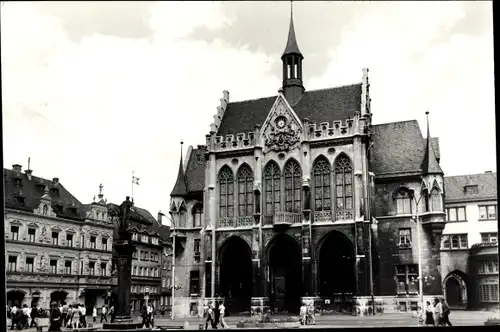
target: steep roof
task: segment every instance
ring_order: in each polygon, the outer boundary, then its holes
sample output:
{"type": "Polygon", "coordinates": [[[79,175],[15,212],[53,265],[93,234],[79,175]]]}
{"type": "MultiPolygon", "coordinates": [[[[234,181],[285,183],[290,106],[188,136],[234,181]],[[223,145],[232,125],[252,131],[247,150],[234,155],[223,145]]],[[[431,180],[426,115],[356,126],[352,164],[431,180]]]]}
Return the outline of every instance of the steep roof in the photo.
{"type": "Polygon", "coordinates": [[[422,136],[417,120],[405,121],[373,125],[371,129],[373,143],[370,162],[372,171],[376,174],[385,173],[405,172],[420,171],[422,162],[425,152],[425,142],[422,136]]]}
{"type": "Polygon", "coordinates": [[[436,158],[439,163],[440,159],[440,151],[439,138],[437,137],[432,137],[431,140],[431,144],[434,150],[434,153],[436,158]]]}
{"type": "Polygon", "coordinates": [[[286,46],[283,55],[284,56],[288,54],[297,54],[302,56],[302,55],[298,47],[298,44],[296,38],[293,20],[293,8],[292,10],[290,20],[289,32],[286,46]]]}
{"type": "Polygon", "coordinates": [[[426,145],[421,167],[424,174],[444,174],[437,160],[435,155],[435,151],[434,147],[432,143],[432,139],[430,135],[429,123],[427,119],[427,136],[425,141],[426,145]]]}
{"type": "MultiPolygon", "coordinates": [[[[132,206],[130,212],[130,218],[129,229],[134,230],[139,233],[150,235],[158,235],[160,232],[160,225],[148,210],[138,207],[132,206]]],[[[108,209],[108,213],[118,215],[121,213],[119,205],[112,203],[107,204],[108,209]]],[[[116,233],[119,225],[115,225],[115,231],[116,233]]],[[[114,234],[117,236],[119,234],[114,234]]]]}
{"type": "Polygon", "coordinates": [[[182,154],[181,156],[179,166],[177,179],[173,189],[170,195],[171,196],[182,196],[187,194],[186,181],[185,175],[184,172],[182,158],[182,154]]]}
{"type": "MultiPolygon", "coordinates": [[[[335,120],[344,120],[350,117],[353,117],[355,112],[360,110],[361,104],[361,83],[325,89],[305,91],[303,96],[293,108],[295,112],[301,120],[307,117],[312,123],[331,122],[335,120]]],[[[263,98],[229,103],[223,116],[217,135],[224,136],[230,134],[245,133],[254,131],[254,126],[263,124],[277,97],[278,96],[272,96],[263,98]]]]}
{"type": "Polygon", "coordinates": [[[49,188],[48,194],[52,200],[52,206],[59,203],[63,208],[59,211],[54,211],[58,217],[80,220],[85,220],[85,212],[82,203],[65,188],[60,182],[56,184],[54,181],[31,175],[31,180],[29,180],[27,174],[4,168],[5,205],[5,207],[30,212],[39,207],[41,197],[44,195],[44,189],[49,188]],[[16,197],[21,192],[24,197],[24,203],[21,203],[16,197]],[[16,178],[20,179],[20,187],[16,183],[16,178]],[[52,190],[52,188],[59,188],[58,193],[52,190]],[[71,211],[71,207],[76,207],[76,212],[71,211]]]}
{"type": "Polygon", "coordinates": [[[449,176],[444,178],[445,185],[446,199],[445,197],[446,202],[461,201],[493,200],[497,200],[497,173],[484,173],[482,174],[463,175],[455,176],[449,176]],[[466,186],[473,186],[477,185],[478,190],[476,195],[465,189],[466,186]]]}
{"type": "Polygon", "coordinates": [[[205,154],[206,150],[200,146],[196,149],[192,149],[191,156],[190,154],[186,172],[187,191],[190,193],[196,192],[203,191],[205,186],[204,179],[205,181],[205,169],[206,165],[205,154]]]}

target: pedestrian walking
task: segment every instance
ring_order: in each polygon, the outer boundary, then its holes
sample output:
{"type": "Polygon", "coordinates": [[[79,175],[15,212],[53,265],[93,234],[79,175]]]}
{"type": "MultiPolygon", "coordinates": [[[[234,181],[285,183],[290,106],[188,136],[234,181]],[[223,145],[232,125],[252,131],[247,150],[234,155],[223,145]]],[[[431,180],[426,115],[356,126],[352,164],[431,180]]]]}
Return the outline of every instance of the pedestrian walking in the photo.
{"type": "Polygon", "coordinates": [[[108,322],[107,317],[107,313],[106,306],[104,305],[101,310],[101,317],[100,324],[101,322],[102,324],[103,320],[107,322],[106,323],[108,322]]]}
{"type": "Polygon", "coordinates": [[[141,312],[142,322],[141,328],[145,326],[147,328],[149,328],[149,325],[148,314],[146,305],[143,305],[141,312]]]}
{"type": "Polygon", "coordinates": [[[208,328],[208,327],[209,322],[212,327],[213,330],[214,326],[214,312],[212,308],[211,304],[208,304],[207,312],[207,316],[205,324],[205,330],[209,329],[208,328]]]}
{"type": "Polygon", "coordinates": [[[68,306],[67,302],[63,302],[63,304],[61,308],[61,312],[62,312],[61,318],[62,326],[66,326],[68,318],[69,304],[68,306]]]}
{"type": "Polygon", "coordinates": [[[38,309],[34,304],[31,309],[30,316],[31,320],[30,324],[30,328],[33,327],[37,327],[37,323],[36,322],[38,315],[38,309]]]}
{"type": "Polygon", "coordinates": [[[110,318],[110,322],[113,323],[116,316],[115,311],[115,309],[113,305],[110,308],[109,312],[110,318]]]}
{"type": "Polygon", "coordinates": [[[443,310],[442,305],[438,298],[435,298],[434,301],[434,313],[433,311],[434,326],[441,326],[442,324],[443,314],[443,310]]]}
{"type": "MultiPolygon", "coordinates": [[[[315,325],[315,315],[314,317],[315,310],[314,305],[312,302],[307,308],[307,317],[306,321],[311,322],[312,325],[315,325]]],[[[307,322],[306,324],[308,324],[307,322]]]]}
{"type": "Polygon", "coordinates": [[[434,326],[435,322],[434,324],[433,311],[434,309],[430,301],[426,301],[425,314],[425,325],[428,326],[434,326]]]}
{"type": "Polygon", "coordinates": [[[96,323],[97,315],[97,308],[94,306],[92,313],[93,321],[93,323],[96,323]]]}
{"type": "Polygon", "coordinates": [[[29,316],[29,309],[27,305],[28,304],[24,304],[22,310],[22,315],[21,324],[22,328],[28,328],[29,326],[29,320],[28,322],[29,316]]]}
{"type": "Polygon", "coordinates": [[[445,326],[445,325],[452,326],[452,324],[449,319],[450,312],[450,308],[448,304],[443,297],[442,299],[441,297],[441,301],[443,313],[442,325],[445,326]]]}
{"type": "Polygon", "coordinates": [[[213,324],[212,324],[214,329],[218,329],[218,326],[220,322],[220,316],[219,301],[215,301],[215,304],[213,308],[213,324]]]}
{"type": "Polygon", "coordinates": [[[302,306],[300,308],[300,314],[299,312],[300,317],[300,321],[301,325],[305,325],[308,323],[306,322],[307,316],[306,318],[307,312],[307,308],[304,302],[303,304],[302,302],[302,306]]]}
{"type": "Polygon", "coordinates": [[[83,304],[79,304],[80,316],[80,326],[84,328],[88,327],[87,326],[86,321],[86,308],[83,304]]]}
{"type": "Polygon", "coordinates": [[[219,317],[220,323],[223,328],[229,328],[225,321],[225,313],[226,309],[224,305],[223,301],[221,301],[218,310],[219,308],[219,317]]]}
{"type": "Polygon", "coordinates": [[[58,307],[56,302],[52,302],[51,306],[50,317],[49,316],[50,325],[48,331],[55,332],[61,332],[61,315],[62,315],[61,311],[58,307]]]}
{"type": "Polygon", "coordinates": [[[424,326],[425,322],[425,313],[421,306],[418,306],[416,315],[417,315],[418,326],[424,326]]]}

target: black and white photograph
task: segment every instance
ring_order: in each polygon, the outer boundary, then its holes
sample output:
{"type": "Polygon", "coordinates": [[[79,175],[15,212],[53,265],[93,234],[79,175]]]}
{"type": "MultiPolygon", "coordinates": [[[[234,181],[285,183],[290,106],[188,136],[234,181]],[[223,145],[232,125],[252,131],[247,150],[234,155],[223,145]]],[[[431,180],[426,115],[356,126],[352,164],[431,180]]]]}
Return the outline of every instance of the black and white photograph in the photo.
{"type": "Polygon", "coordinates": [[[493,1],[301,1],[2,1],[0,6],[3,157],[6,331],[165,331],[170,330],[247,329],[500,326],[497,173],[493,24],[493,1]]]}

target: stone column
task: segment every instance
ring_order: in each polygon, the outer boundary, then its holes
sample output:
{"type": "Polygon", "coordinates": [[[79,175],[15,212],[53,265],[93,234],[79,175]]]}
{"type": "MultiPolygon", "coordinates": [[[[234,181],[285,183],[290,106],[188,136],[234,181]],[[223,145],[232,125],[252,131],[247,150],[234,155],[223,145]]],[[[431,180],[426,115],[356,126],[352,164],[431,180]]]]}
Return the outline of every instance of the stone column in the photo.
{"type": "Polygon", "coordinates": [[[354,137],[353,146],[353,163],[354,181],[353,185],[354,195],[354,220],[359,220],[363,212],[361,211],[363,198],[364,197],[363,192],[363,167],[362,150],[361,137],[354,137]]]}

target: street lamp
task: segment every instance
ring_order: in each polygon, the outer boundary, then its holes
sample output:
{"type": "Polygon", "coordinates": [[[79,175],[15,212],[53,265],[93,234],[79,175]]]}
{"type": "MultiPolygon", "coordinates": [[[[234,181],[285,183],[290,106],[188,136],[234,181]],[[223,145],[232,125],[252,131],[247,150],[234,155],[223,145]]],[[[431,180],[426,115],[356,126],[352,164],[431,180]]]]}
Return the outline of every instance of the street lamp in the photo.
{"type": "Polygon", "coordinates": [[[421,193],[418,200],[416,199],[414,195],[413,196],[413,200],[415,203],[416,214],[412,217],[415,219],[417,226],[417,239],[418,253],[417,251],[418,259],[418,274],[419,288],[419,292],[422,311],[424,306],[423,293],[422,267],[422,253],[420,232],[421,223],[420,218],[419,207],[419,203],[422,197],[424,197],[425,196],[421,193]]]}
{"type": "MultiPolygon", "coordinates": [[[[175,255],[176,235],[176,231],[175,222],[170,218],[161,212],[159,214],[162,216],[166,217],[171,223],[173,232],[172,233],[173,242],[172,243],[172,286],[171,290],[172,294],[171,317],[172,320],[174,320],[175,295],[175,259],[176,259],[175,255]]],[[[169,256],[168,254],[165,256],[169,256]]]]}

